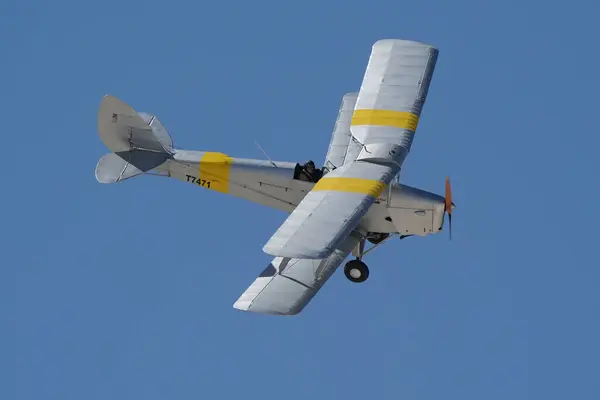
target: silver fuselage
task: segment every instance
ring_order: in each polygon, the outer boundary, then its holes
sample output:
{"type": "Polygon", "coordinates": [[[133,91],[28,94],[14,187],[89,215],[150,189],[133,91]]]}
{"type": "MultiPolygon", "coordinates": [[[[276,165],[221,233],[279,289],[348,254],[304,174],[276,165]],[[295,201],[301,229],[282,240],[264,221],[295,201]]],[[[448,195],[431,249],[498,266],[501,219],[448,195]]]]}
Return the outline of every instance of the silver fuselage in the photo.
{"type": "MultiPolygon", "coordinates": [[[[162,173],[184,182],[237,197],[270,207],[291,213],[316,183],[293,179],[298,163],[235,158],[218,153],[184,150],[176,150],[173,157],[157,169],[162,173]]],[[[444,219],[444,198],[436,194],[398,183],[386,187],[361,221],[359,229],[370,232],[394,233],[423,236],[439,232],[442,228],[444,219]]]]}

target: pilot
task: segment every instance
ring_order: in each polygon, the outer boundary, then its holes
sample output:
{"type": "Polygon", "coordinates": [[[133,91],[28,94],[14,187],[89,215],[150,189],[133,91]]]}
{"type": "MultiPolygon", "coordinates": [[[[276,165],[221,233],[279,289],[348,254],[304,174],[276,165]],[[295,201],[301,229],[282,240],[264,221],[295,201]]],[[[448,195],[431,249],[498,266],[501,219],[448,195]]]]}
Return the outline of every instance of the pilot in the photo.
{"type": "Polygon", "coordinates": [[[312,182],[317,182],[322,176],[322,171],[316,168],[314,163],[311,159],[308,162],[304,164],[304,167],[302,173],[302,180],[306,180],[312,182]]]}

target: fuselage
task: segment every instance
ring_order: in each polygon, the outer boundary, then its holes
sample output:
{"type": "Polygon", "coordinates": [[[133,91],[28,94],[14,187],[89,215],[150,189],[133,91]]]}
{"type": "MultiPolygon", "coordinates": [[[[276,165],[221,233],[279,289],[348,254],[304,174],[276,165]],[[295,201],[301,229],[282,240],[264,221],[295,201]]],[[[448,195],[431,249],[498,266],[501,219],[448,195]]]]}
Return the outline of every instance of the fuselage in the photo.
{"type": "MultiPolygon", "coordinates": [[[[222,153],[187,150],[176,150],[173,157],[157,169],[171,177],[209,190],[213,190],[291,213],[316,183],[298,179],[299,164],[291,162],[274,162],[254,159],[234,158],[222,153]]],[[[359,226],[364,231],[382,233],[399,233],[403,235],[416,235],[423,236],[438,232],[442,229],[444,217],[444,198],[436,194],[401,184],[393,184],[384,189],[368,212],[363,218],[359,226]]]]}

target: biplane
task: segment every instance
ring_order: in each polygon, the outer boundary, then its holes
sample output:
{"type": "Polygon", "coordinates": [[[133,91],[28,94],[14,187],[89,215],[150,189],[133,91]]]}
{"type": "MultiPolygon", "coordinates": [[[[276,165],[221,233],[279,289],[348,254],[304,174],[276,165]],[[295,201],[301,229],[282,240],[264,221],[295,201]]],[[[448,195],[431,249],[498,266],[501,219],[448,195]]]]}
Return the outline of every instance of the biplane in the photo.
{"type": "Polygon", "coordinates": [[[430,85],[438,56],[438,48],[414,41],[385,39],[374,43],[359,92],[344,94],[322,168],[317,168],[313,160],[305,163],[238,158],[219,152],[176,149],[167,130],[155,115],[136,111],[117,98],[107,95],[102,99],[98,114],[98,129],[101,140],[111,151],[98,161],[94,175],[100,183],[117,183],[142,174],[166,176],[206,189],[241,198],[290,213],[262,249],[274,258],[232,306],[238,310],[277,315],[296,315],[305,307],[348,256],[353,257],[345,264],[344,274],[350,281],[358,283],[368,280],[369,269],[363,260],[365,255],[393,237],[424,236],[441,232],[447,214],[451,231],[451,217],[454,206],[448,177],[443,196],[400,183],[399,173],[410,150],[430,85]]]}

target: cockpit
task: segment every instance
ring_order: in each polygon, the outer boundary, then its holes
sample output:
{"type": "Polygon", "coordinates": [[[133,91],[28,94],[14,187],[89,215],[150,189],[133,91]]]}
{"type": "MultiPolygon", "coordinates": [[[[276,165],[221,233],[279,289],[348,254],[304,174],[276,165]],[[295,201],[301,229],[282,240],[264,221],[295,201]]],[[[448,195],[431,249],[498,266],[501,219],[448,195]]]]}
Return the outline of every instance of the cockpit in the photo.
{"type": "Polygon", "coordinates": [[[315,164],[311,159],[302,165],[298,163],[295,168],[294,175],[294,179],[316,183],[320,180],[324,173],[323,169],[316,169],[315,164]]]}

